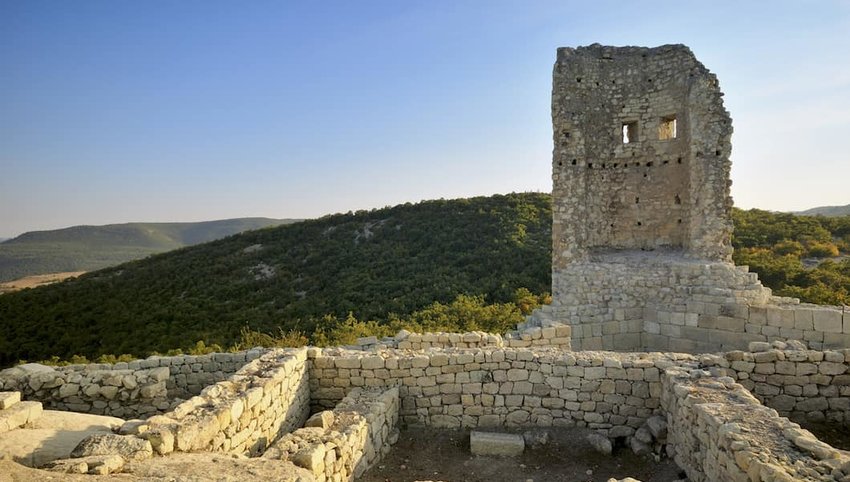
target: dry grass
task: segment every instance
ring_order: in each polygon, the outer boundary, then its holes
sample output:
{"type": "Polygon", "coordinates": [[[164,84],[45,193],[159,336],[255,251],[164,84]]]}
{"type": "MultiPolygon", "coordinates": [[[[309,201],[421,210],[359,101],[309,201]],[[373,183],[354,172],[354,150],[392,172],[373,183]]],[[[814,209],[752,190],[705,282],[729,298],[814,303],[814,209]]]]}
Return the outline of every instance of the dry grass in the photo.
{"type": "Polygon", "coordinates": [[[28,288],[33,288],[59,282],[71,278],[77,277],[85,273],[85,271],[77,271],[73,272],[64,272],[30,276],[11,281],[0,283],[0,294],[8,293],[28,288]]]}

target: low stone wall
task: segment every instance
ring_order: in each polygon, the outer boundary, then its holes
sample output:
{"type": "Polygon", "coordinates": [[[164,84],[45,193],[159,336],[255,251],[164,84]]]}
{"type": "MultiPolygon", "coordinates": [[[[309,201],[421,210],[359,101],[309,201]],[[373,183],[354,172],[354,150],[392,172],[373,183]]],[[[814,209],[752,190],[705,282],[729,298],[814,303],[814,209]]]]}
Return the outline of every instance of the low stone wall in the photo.
{"type": "Polygon", "coordinates": [[[174,400],[198,395],[204,387],[228,378],[246,363],[259,357],[268,350],[260,348],[236,353],[218,353],[195,356],[190,355],[166,357],[153,356],[146,359],[112,364],[94,364],[53,367],[35,364],[27,364],[0,371],[0,389],[21,391],[26,399],[40,401],[50,409],[115,416],[125,418],[137,418],[165,412],[174,406],[174,400]]]}
{"type": "Polygon", "coordinates": [[[20,391],[26,400],[39,401],[47,408],[59,410],[98,414],[129,418],[147,416],[167,410],[172,406],[166,387],[170,369],[166,367],[131,369],[101,369],[97,366],[88,366],[83,369],[56,369],[42,365],[28,364],[0,371],[0,390],[20,391]]]}
{"type": "Polygon", "coordinates": [[[825,422],[850,423],[850,349],[821,351],[809,350],[794,350],[783,347],[784,343],[774,343],[783,349],[777,349],[766,343],[753,343],[750,348],[755,352],[736,351],[725,353],[722,360],[712,358],[716,365],[725,369],[725,373],[734,378],[765,405],[777,410],[779,414],[803,422],[825,422]]]}
{"type": "Polygon", "coordinates": [[[554,349],[483,348],[475,350],[453,349],[433,349],[418,353],[391,350],[373,354],[338,349],[310,350],[312,359],[310,380],[312,401],[317,409],[331,408],[353,387],[398,387],[401,400],[400,414],[406,424],[427,425],[437,428],[519,426],[586,426],[614,436],[630,436],[660,405],[660,374],[663,369],[672,366],[697,366],[697,357],[685,354],[586,352],[572,352],[554,349]]]}
{"type": "Polygon", "coordinates": [[[758,305],[743,303],[726,303],[722,304],[698,301],[689,301],[680,305],[647,308],[644,313],[644,327],[643,348],[649,350],[665,350],[695,353],[701,352],[745,350],[750,342],[766,342],[796,340],[804,341],[812,349],[850,348],[850,310],[840,307],[799,304],[788,298],[775,298],[770,303],[758,305]]]}
{"type": "Polygon", "coordinates": [[[402,331],[395,337],[397,341],[396,347],[400,349],[405,349],[420,350],[432,348],[469,348],[492,347],[501,347],[506,345],[502,335],[483,332],[452,333],[442,332],[417,334],[419,333],[409,333],[402,331]]]}
{"type": "Polygon", "coordinates": [[[320,412],[307,421],[307,426],[283,436],[264,453],[262,457],[290,461],[311,471],[319,482],[327,480],[353,480],[379,461],[389,450],[398,437],[397,423],[399,414],[399,389],[394,387],[387,389],[375,389],[355,388],[330,412],[320,412]]]}
{"type": "Polygon", "coordinates": [[[548,346],[566,350],[570,350],[572,341],[571,337],[572,331],[572,327],[566,324],[550,320],[537,320],[531,319],[526,322],[519,324],[516,331],[507,334],[505,338],[505,346],[517,348],[548,346]]]}
{"type": "Polygon", "coordinates": [[[279,436],[301,426],[309,413],[309,392],[306,348],[272,350],[244,366],[228,379],[205,388],[200,395],[183,402],[170,412],[149,418],[145,427],[140,430],[141,435],[148,439],[158,453],[165,454],[174,451],[203,451],[254,454],[260,453],[279,436]]]}
{"type": "Polygon", "coordinates": [[[541,346],[554,347],[564,349],[571,349],[571,327],[563,323],[551,321],[530,320],[518,325],[517,329],[504,335],[479,331],[461,333],[443,332],[412,333],[406,330],[401,330],[396,336],[379,339],[375,337],[369,337],[359,338],[356,344],[340,347],[348,350],[377,351],[393,348],[408,350],[424,350],[436,348],[531,347],[541,346]]]}
{"type": "Polygon", "coordinates": [[[693,482],[714,481],[802,481],[845,480],[850,470],[850,459],[837,450],[822,442],[796,424],[778,415],[775,410],[765,407],[742,386],[729,377],[714,376],[707,371],[678,369],[674,367],[667,370],[662,378],[663,394],[661,398],[662,407],[667,414],[667,451],[693,482]]]}

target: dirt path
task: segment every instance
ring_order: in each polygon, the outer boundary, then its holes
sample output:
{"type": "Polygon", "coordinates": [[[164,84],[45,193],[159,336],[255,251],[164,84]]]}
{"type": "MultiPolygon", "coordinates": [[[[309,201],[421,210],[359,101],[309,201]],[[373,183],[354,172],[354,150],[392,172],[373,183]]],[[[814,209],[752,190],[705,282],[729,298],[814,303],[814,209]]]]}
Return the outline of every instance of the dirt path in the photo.
{"type": "Polygon", "coordinates": [[[409,429],[402,432],[398,442],[384,459],[357,481],[366,482],[409,482],[425,480],[452,482],[523,482],[530,480],[537,482],[577,482],[606,481],[610,478],[634,477],[644,482],[669,482],[685,477],[671,460],[665,458],[660,461],[635,456],[629,449],[617,448],[612,456],[606,456],[594,451],[584,438],[590,431],[586,429],[572,428],[568,429],[548,429],[550,436],[549,443],[539,448],[529,449],[520,457],[512,458],[477,457],[469,453],[469,431],[409,429]]]}

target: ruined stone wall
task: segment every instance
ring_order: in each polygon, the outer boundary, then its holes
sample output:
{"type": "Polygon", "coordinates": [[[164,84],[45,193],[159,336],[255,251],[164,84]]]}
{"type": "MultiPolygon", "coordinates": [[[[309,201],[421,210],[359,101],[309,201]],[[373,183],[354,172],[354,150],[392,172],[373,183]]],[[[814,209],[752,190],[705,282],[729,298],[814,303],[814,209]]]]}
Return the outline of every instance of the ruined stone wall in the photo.
{"type": "Polygon", "coordinates": [[[473,350],[433,349],[418,353],[395,351],[371,354],[334,349],[313,351],[310,380],[312,401],[316,409],[332,408],[351,389],[357,387],[398,387],[401,400],[400,418],[407,424],[447,428],[469,427],[568,426],[589,427],[619,436],[628,436],[659,408],[661,370],[672,365],[695,365],[698,360],[694,356],[675,354],[629,354],[586,352],[573,353],[555,349],[484,348],[473,350]]]}
{"type": "Polygon", "coordinates": [[[761,481],[809,481],[842,480],[850,473],[850,458],[818,439],[807,431],[763,405],[744,388],[730,377],[716,376],[707,371],[678,369],[674,367],[667,370],[662,377],[662,406],[667,415],[667,452],[694,482],[754,480],[761,481]]]}
{"type": "Polygon", "coordinates": [[[142,433],[158,453],[202,451],[258,454],[279,436],[302,426],[309,413],[310,396],[309,391],[306,348],[296,349],[275,349],[244,366],[228,379],[205,388],[200,395],[187,400],[168,413],[149,418],[142,433]]]}
{"type": "Polygon", "coordinates": [[[476,331],[462,333],[442,332],[413,333],[406,330],[402,330],[394,336],[381,339],[373,336],[358,339],[356,344],[340,347],[351,350],[376,351],[391,348],[395,348],[407,350],[424,350],[432,348],[462,348],[547,346],[567,349],[571,348],[571,327],[563,323],[551,321],[544,322],[522,323],[518,325],[517,329],[503,335],[499,334],[476,331]]]}
{"type": "Polygon", "coordinates": [[[708,352],[743,350],[752,342],[766,342],[800,340],[813,349],[837,349],[850,347],[850,312],[847,308],[793,303],[757,305],[743,303],[728,303],[720,304],[702,301],[700,297],[695,296],[684,304],[659,307],[647,307],[644,311],[644,332],[642,349],[663,351],[708,352]]]}
{"type": "Polygon", "coordinates": [[[226,379],[248,362],[257,358],[267,351],[263,348],[234,353],[218,353],[198,356],[184,355],[165,357],[153,356],[146,359],[110,364],[105,363],[56,367],[30,364],[0,371],[0,389],[21,391],[27,399],[39,401],[51,409],[133,418],[144,417],[167,411],[175,405],[174,401],[198,395],[204,387],[226,379]]]}
{"type": "Polygon", "coordinates": [[[166,384],[169,374],[168,367],[137,369],[117,369],[109,370],[90,367],[79,370],[58,370],[40,365],[31,364],[4,370],[0,375],[0,390],[20,391],[26,400],[42,402],[49,409],[89,413],[129,418],[147,416],[165,411],[172,407],[171,399],[167,395],[166,384]]]}
{"type": "Polygon", "coordinates": [[[319,481],[354,480],[379,461],[389,450],[398,438],[399,388],[355,388],[331,411],[317,413],[307,421],[306,426],[283,436],[263,454],[264,458],[287,461],[311,471],[319,481]]]}
{"type": "Polygon", "coordinates": [[[656,48],[594,46],[559,49],[553,75],[552,108],[554,149],[553,156],[553,265],[554,273],[591,252],[594,248],[651,249],[666,247],[681,249],[690,256],[708,260],[731,260],[731,231],[729,187],[731,120],[723,105],[717,80],[684,45],[668,45],[656,48]]]}
{"type": "Polygon", "coordinates": [[[722,367],[726,373],[748,390],[763,404],[776,410],[781,415],[802,422],[850,424],[850,350],[799,350],[773,348],[769,343],[751,343],[750,349],[755,351],[733,351],[724,354],[721,363],[706,365],[722,367]]]}

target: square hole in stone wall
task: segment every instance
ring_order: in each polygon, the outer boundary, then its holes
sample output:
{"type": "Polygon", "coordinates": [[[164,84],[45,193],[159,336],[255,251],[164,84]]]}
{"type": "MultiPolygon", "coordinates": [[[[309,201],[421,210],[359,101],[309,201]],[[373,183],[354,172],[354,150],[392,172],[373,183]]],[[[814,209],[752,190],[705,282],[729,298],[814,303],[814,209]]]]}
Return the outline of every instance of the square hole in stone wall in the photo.
{"type": "Polygon", "coordinates": [[[636,121],[631,122],[624,122],[622,125],[622,143],[627,144],[637,142],[638,138],[638,125],[636,121]]]}
{"type": "Polygon", "coordinates": [[[661,119],[658,129],[658,135],[660,140],[666,140],[673,139],[677,137],[677,121],[675,116],[668,116],[661,119]]]}

